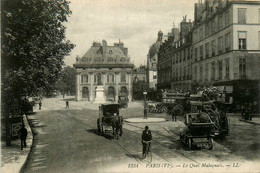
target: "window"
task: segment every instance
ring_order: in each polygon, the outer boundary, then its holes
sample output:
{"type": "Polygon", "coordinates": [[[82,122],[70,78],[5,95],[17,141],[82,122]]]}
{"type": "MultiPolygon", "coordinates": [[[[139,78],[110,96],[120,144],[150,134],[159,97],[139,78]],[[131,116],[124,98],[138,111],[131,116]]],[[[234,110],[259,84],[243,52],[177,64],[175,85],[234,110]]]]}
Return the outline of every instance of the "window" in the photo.
{"type": "Polygon", "coordinates": [[[197,80],[197,66],[195,66],[194,69],[194,79],[197,80]]]}
{"type": "Polygon", "coordinates": [[[239,8],[238,11],[238,23],[241,24],[245,24],[246,22],[246,9],[239,8]]]}
{"type": "Polygon", "coordinates": [[[206,43],[205,46],[206,58],[210,57],[209,56],[209,43],[206,43]]]}
{"type": "Polygon", "coordinates": [[[226,11],[225,14],[225,26],[227,27],[230,23],[230,18],[229,11],[226,11]]]}
{"type": "Polygon", "coordinates": [[[179,63],[183,62],[182,61],[182,51],[180,51],[179,54],[179,63]]]}
{"type": "Polygon", "coordinates": [[[205,36],[208,37],[209,33],[209,24],[206,24],[205,31],[205,36]]]}
{"type": "Polygon", "coordinates": [[[184,66],[183,73],[183,78],[185,81],[186,77],[186,66],[184,66]]]}
{"type": "Polygon", "coordinates": [[[222,16],[223,15],[219,16],[218,21],[218,28],[220,31],[223,27],[223,21],[222,16]]]}
{"type": "Polygon", "coordinates": [[[187,54],[186,52],[187,56],[187,60],[191,59],[190,58],[190,51],[188,47],[187,50],[187,54]]]}
{"type": "Polygon", "coordinates": [[[203,46],[204,45],[200,46],[200,60],[203,60],[203,46]]]}
{"type": "Polygon", "coordinates": [[[219,54],[222,53],[223,47],[223,37],[219,37],[218,40],[218,52],[219,54]]]}
{"type": "Polygon", "coordinates": [[[112,50],[111,51],[110,49],[109,54],[112,54],[112,50]]]}
{"type": "Polygon", "coordinates": [[[202,82],[203,78],[203,66],[201,64],[200,69],[200,79],[202,82]]]}
{"type": "Polygon", "coordinates": [[[202,40],[203,38],[203,28],[201,28],[200,31],[199,36],[200,34],[200,39],[198,40],[202,40]]]}
{"type": "Polygon", "coordinates": [[[88,83],[88,75],[82,75],[81,78],[81,83],[88,83]]]}
{"type": "Polygon", "coordinates": [[[121,82],[126,82],[126,72],[121,72],[121,82]]]}
{"type": "Polygon", "coordinates": [[[238,43],[239,47],[239,50],[246,50],[246,40],[247,36],[246,32],[238,32],[238,37],[239,41],[238,39],[239,45],[238,43]]]}
{"type": "Polygon", "coordinates": [[[246,76],[246,59],[244,58],[239,58],[239,77],[241,78],[245,78],[246,76]]]}
{"type": "Polygon", "coordinates": [[[212,56],[215,56],[215,50],[216,44],[214,39],[211,43],[212,52],[212,56]]]}
{"type": "Polygon", "coordinates": [[[209,80],[208,79],[208,63],[206,63],[205,66],[205,81],[209,80]]]}
{"type": "Polygon", "coordinates": [[[230,33],[229,33],[225,35],[225,51],[229,51],[231,46],[230,39],[230,33]]]}
{"type": "Polygon", "coordinates": [[[196,32],[195,30],[194,35],[193,37],[195,38],[193,38],[195,43],[196,41],[197,43],[197,30],[196,32]]]}
{"type": "Polygon", "coordinates": [[[182,80],[182,67],[180,67],[179,72],[179,80],[182,80]]]}
{"type": "Polygon", "coordinates": [[[222,79],[222,60],[220,60],[218,61],[219,69],[219,79],[222,79]]]}
{"type": "Polygon", "coordinates": [[[258,9],[258,21],[260,24],[260,9],[258,9]]]}
{"type": "Polygon", "coordinates": [[[183,57],[183,61],[186,61],[186,49],[183,50],[184,56],[183,57]]]}
{"type": "Polygon", "coordinates": [[[176,68],[176,80],[178,80],[178,68],[176,68]]]}
{"type": "Polygon", "coordinates": [[[110,83],[114,83],[115,82],[114,79],[114,74],[110,73],[107,75],[107,82],[110,83]]]}
{"type": "Polygon", "coordinates": [[[195,59],[195,63],[197,60],[198,52],[198,48],[195,48],[195,53],[194,57],[195,59]]]}
{"type": "Polygon", "coordinates": [[[226,62],[226,74],[225,78],[228,79],[229,79],[229,58],[225,60],[226,62]]]}
{"type": "Polygon", "coordinates": [[[211,78],[211,80],[215,80],[215,62],[213,62],[211,63],[212,67],[211,78]]]}
{"type": "Polygon", "coordinates": [[[214,29],[215,28],[214,19],[213,19],[211,23],[211,34],[213,34],[215,32],[214,29]]]}
{"type": "Polygon", "coordinates": [[[260,49],[260,30],[258,33],[258,41],[259,51],[260,49]]]}

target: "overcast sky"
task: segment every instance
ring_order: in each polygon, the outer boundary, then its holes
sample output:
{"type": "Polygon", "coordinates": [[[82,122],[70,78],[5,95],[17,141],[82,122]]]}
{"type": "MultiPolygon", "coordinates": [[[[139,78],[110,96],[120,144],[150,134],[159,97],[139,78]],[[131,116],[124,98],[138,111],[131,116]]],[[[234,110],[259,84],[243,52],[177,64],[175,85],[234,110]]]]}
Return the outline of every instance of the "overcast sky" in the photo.
{"type": "Polygon", "coordinates": [[[69,40],[76,45],[69,56],[65,58],[66,65],[72,66],[75,62],[76,55],[82,57],[91,46],[93,41],[102,42],[103,38],[107,41],[108,45],[112,45],[120,40],[128,48],[131,61],[137,66],[146,63],[146,60],[149,48],[156,40],[158,31],[160,30],[165,34],[171,31],[174,22],[177,27],[184,16],[187,15],[187,20],[194,18],[194,4],[198,0],[71,0],[70,7],[72,14],[65,25],[67,28],[66,35],[69,40]]]}

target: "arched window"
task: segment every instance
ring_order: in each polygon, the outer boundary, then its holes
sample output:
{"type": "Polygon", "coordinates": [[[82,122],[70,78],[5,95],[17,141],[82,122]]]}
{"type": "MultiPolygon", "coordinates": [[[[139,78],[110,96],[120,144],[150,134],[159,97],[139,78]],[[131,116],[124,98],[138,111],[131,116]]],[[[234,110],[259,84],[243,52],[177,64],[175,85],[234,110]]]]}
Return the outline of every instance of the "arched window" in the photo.
{"type": "Polygon", "coordinates": [[[115,60],[111,57],[110,57],[106,60],[109,62],[113,62],[115,60]]]}
{"type": "Polygon", "coordinates": [[[109,54],[112,54],[112,50],[111,51],[110,49],[109,54]]]}
{"type": "Polygon", "coordinates": [[[124,82],[125,84],[126,80],[126,72],[121,72],[121,82],[124,82]]]}

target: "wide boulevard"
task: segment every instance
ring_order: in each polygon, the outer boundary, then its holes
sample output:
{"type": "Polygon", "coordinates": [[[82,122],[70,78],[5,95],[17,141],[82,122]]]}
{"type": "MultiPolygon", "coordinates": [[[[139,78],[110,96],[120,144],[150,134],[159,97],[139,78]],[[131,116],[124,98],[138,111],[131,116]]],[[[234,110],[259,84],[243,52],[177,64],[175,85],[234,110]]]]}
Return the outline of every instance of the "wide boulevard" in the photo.
{"type": "MultiPolygon", "coordinates": [[[[178,122],[172,122],[170,116],[166,114],[149,114],[150,117],[157,117],[164,118],[168,121],[159,123],[124,123],[123,135],[118,141],[110,135],[101,136],[96,133],[96,124],[98,116],[98,105],[85,102],[77,102],[72,98],[47,98],[43,100],[43,105],[42,110],[37,110],[38,106],[35,107],[35,113],[28,116],[34,135],[34,141],[31,154],[22,172],[91,172],[127,172],[152,171],[157,172],[178,170],[194,172],[193,168],[206,169],[212,168],[225,169],[239,169],[254,163],[260,158],[259,145],[259,140],[260,134],[259,125],[239,121],[240,116],[232,115],[229,116],[230,126],[230,134],[224,139],[214,139],[214,150],[202,149],[197,149],[190,151],[179,142],[179,130],[185,126],[183,122],[183,117],[177,117],[178,122]],[[150,164],[147,159],[141,159],[142,153],[141,134],[145,125],[149,126],[153,134],[152,151],[152,161],[150,164]],[[65,109],[65,103],[68,99],[70,103],[70,109],[65,109]]],[[[130,103],[128,108],[120,111],[120,113],[124,118],[139,117],[143,117],[143,103],[138,101],[130,103]]]]}

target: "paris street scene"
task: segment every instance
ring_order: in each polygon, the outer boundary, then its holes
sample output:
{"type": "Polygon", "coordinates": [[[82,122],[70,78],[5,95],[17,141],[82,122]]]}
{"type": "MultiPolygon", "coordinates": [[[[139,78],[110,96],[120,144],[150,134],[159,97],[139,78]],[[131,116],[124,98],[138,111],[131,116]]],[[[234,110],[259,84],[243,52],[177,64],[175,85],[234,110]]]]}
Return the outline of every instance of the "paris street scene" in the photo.
{"type": "Polygon", "coordinates": [[[1,173],[90,173],[189,172],[259,172],[260,148],[260,1],[240,0],[127,0],[1,0],[1,126],[1,173]]]}

